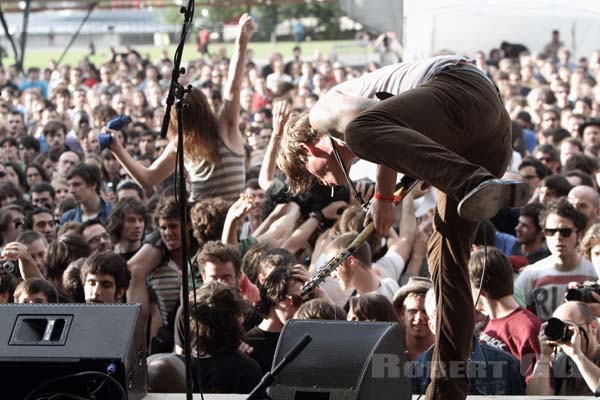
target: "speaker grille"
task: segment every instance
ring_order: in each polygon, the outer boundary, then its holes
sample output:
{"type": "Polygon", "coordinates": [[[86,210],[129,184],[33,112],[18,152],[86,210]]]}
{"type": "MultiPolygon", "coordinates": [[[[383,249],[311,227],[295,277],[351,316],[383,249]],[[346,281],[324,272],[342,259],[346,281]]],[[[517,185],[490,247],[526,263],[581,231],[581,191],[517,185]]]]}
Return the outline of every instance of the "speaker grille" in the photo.
{"type": "Polygon", "coordinates": [[[306,348],[279,376],[279,381],[285,381],[286,385],[302,387],[311,386],[345,389],[356,388],[361,373],[366,362],[370,360],[370,355],[379,340],[391,327],[390,323],[366,323],[335,321],[304,321],[294,320],[287,323],[286,328],[287,332],[283,332],[276,353],[274,367],[281,359],[305,334],[309,334],[313,339],[306,348]]]}

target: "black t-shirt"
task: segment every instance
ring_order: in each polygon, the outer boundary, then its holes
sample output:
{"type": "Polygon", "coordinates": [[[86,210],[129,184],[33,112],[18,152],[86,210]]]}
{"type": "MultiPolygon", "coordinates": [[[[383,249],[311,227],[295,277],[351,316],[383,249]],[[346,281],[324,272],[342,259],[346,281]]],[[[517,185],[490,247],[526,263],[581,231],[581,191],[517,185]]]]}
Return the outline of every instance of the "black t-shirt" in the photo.
{"type": "Polygon", "coordinates": [[[268,332],[263,330],[258,327],[256,327],[247,332],[245,340],[253,349],[253,351],[250,356],[259,363],[263,373],[269,372],[271,369],[276,348],[277,343],[281,332],[268,332]]]}
{"type": "MultiPolygon", "coordinates": [[[[202,383],[201,387],[203,393],[229,393],[248,394],[260,381],[262,377],[260,367],[257,362],[237,350],[229,350],[211,357],[203,358],[199,358],[193,357],[192,361],[194,393],[200,392],[200,382],[202,383]]],[[[177,356],[181,359],[184,360],[184,356],[177,356]]]]}

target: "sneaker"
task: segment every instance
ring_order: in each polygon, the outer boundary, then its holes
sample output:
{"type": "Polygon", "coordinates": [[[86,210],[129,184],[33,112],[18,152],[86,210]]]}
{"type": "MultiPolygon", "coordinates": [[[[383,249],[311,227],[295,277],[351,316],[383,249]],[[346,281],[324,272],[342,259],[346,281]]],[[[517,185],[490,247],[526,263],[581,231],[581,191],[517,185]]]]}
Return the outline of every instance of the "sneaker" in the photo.
{"type": "Polygon", "coordinates": [[[458,213],[460,217],[471,222],[477,222],[494,217],[502,206],[516,207],[520,207],[526,204],[529,198],[529,192],[528,185],[523,182],[511,180],[491,179],[483,182],[465,196],[458,205],[458,213]]]}

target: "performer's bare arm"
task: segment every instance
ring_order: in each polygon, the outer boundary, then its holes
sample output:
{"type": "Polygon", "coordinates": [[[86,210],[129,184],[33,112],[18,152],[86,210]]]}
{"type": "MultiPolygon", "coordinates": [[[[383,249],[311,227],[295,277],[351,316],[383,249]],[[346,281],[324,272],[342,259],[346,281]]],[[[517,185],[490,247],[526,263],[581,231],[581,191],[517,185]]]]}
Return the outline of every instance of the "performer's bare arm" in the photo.
{"type": "Polygon", "coordinates": [[[322,132],[327,133],[334,131],[344,134],[349,123],[363,111],[378,103],[379,101],[361,97],[350,95],[346,88],[334,87],[321,98],[319,100],[311,110],[309,116],[310,123],[312,127],[322,132]]]}

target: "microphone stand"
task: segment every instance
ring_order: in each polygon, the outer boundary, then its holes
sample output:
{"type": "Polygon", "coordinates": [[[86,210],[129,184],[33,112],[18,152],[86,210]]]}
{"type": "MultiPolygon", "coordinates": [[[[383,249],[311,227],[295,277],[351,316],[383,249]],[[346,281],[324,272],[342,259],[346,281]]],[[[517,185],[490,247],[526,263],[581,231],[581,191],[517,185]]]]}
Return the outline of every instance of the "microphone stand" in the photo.
{"type": "Polygon", "coordinates": [[[183,54],[183,50],[188,33],[191,28],[192,24],[195,6],[194,0],[189,0],[187,7],[181,7],[180,11],[184,16],[184,21],[180,38],[180,41],[175,51],[171,82],[166,101],[166,108],[162,123],[161,134],[161,138],[165,138],[168,130],[171,108],[175,102],[176,96],[176,91],[181,87],[178,82],[180,75],[185,74],[185,69],[181,67],[181,59],[183,54]]]}
{"type": "Polygon", "coordinates": [[[288,352],[274,369],[266,373],[258,384],[248,396],[246,400],[262,400],[266,394],[266,389],[272,385],[281,371],[300,354],[308,344],[312,341],[312,337],[306,333],[299,342],[288,352]]]}
{"type": "Polygon", "coordinates": [[[180,12],[185,16],[180,41],[175,52],[171,83],[166,101],[166,107],[161,130],[161,137],[165,139],[169,126],[170,116],[172,107],[176,100],[178,128],[177,155],[176,170],[179,174],[177,181],[179,186],[176,192],[180,208],[181,261],[182,285],[181,301],[183,314],[184,330],[184,345],[186,380],[186,400],[193,400],[192,356],[191,351],[189,296],[187,227],[187,208],[183,202],[187,202],[184,168],[183,127],[183,111],[188,105],[184,99],[185,94],[191,92],[191,84],[185,89],[179,82],[180,75],[185,74],[185,68],[181,68],[181,60],[187,35],[192,25],[195,5],[193,0],[189,0],[187,7],[181,7],[180,12]]]}

